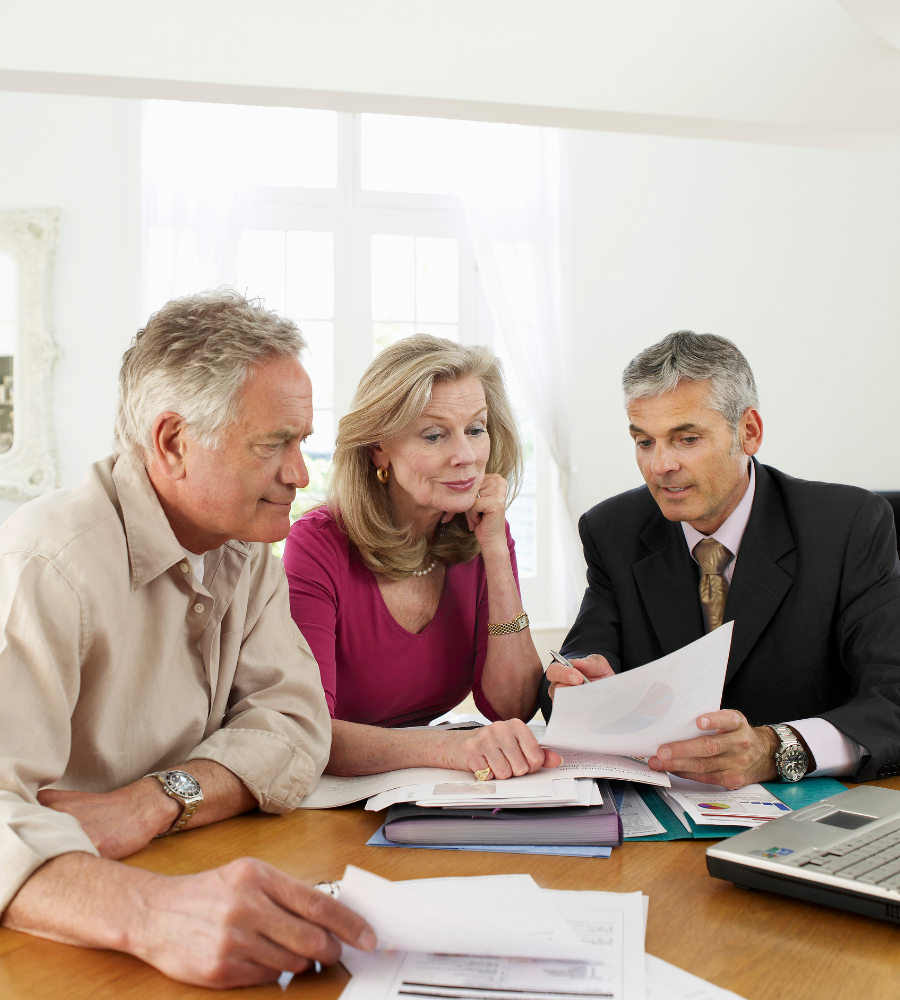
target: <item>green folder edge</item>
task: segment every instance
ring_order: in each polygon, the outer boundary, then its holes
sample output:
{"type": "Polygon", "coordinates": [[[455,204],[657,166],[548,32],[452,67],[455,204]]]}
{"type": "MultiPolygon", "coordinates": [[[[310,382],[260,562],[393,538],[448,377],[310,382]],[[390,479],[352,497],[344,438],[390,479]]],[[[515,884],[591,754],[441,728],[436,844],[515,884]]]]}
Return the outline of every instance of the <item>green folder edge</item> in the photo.
{"type": "MultiPolygon", "coordinates": [[[[728,827],[694,824],[688,816],[687,821],[691,826],[691,833],[687,831],[653,786],[632,783],[632,787],[638,792],[654,816],[665,828],[666,833],[642,837],[626,838],[623,843],[651,841],[668,841],[684,839],[721,839],[734,836],[745,831],[747,827],[728,827]]],[[[846,787],[841,782],[829,777],[806,778],[794,783],[761,783],[769,792],[787,805],[794,811],[838,793],[845,791],[846,787]]]]}

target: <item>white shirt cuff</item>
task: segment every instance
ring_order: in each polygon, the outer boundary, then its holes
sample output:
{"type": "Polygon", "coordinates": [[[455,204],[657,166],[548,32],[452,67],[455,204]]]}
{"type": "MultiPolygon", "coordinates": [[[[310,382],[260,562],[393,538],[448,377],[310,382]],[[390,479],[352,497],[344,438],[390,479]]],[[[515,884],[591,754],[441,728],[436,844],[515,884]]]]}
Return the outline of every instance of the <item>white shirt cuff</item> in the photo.
{"type": "Polygon", "coordinates": [[[867,755],[868,751],[843,734],[831,723],[821,718],[816,717],[787,723],[802,735],[815,759],[816,769],[807,776],[835,776],[852,774],[857,768],[861,755],[867,755]]]}

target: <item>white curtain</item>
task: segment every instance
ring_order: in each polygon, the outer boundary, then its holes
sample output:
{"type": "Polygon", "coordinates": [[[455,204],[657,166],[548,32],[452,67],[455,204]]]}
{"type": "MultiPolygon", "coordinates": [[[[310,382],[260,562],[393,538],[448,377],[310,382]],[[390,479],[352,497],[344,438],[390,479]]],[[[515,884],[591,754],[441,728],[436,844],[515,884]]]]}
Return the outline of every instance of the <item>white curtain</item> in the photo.
{"type": "Polygon", "coordinates": [[[462,122],[456,144],[455,187],[465,209],[481,283],[497,331],[501,334],[531,417],[545,439],[557,471],[551,506],[564,580],[566,621],[574,621],[584,588],[584,565],[580,542],[568,505],[568,487],[571,470],[569,397],[572,387],[570,341],[564,326],[561,254],[561,174],[565,135],[555,129],[462,122]]]}

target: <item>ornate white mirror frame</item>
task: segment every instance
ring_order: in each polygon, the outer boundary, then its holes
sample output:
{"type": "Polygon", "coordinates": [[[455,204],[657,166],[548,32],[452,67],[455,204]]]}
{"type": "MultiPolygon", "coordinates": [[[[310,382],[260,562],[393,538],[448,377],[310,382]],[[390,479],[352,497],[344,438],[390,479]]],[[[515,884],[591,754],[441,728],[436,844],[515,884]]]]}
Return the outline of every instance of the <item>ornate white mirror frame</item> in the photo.
{"type": "Polygon", "coordinates": [[[12,446],[0,454],[0,497],[26,501],[58,487],[58,468],[52,417],[52,382],[58,351],[50,323],[52,270],[58,237],[60,213],[57,208],[0,211],[0,253],[12,257],[17,267],[16,328],[13,381],[14,424],[12,446]]]}

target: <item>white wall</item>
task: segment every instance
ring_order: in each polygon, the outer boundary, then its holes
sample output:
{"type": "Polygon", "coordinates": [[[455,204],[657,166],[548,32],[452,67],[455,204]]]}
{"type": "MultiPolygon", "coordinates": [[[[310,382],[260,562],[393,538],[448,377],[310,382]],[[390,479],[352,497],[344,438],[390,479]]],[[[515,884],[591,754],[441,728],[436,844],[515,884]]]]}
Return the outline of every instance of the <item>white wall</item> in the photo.
{"type": "Polygon", "coordinates": [[[900,447],[896,432],[900,386],[900,164],[894,155],[790,148],[692,139],[570,132],[570,240],[576,356],[574,447],[577,465],[569,498],[575,516],[600,500],[641,483],[621,403],[619,376],[629,358],[676,328],[715,333],[732,338],[748,357],[758,382],[766,435],[760,459],[799,477],[851,483],[873,489],[900,489],[900,447]]]}
{"type": "MultiPolygon", "coordinates": [[[[52,206],[62,208],[61,233],[54,278],[53,325],[61,355],[56,374],[53,418],[59,456],[61,486],[81,481],[86,465],[111,451],[117,373],[121,357],[140,320],[140,209],[138,164],[140,103],[103,98],[0,93],[0,209],[52,206]]],[[[18,504],[1,501],[0,518],[7,516],[18,504]]]]}

